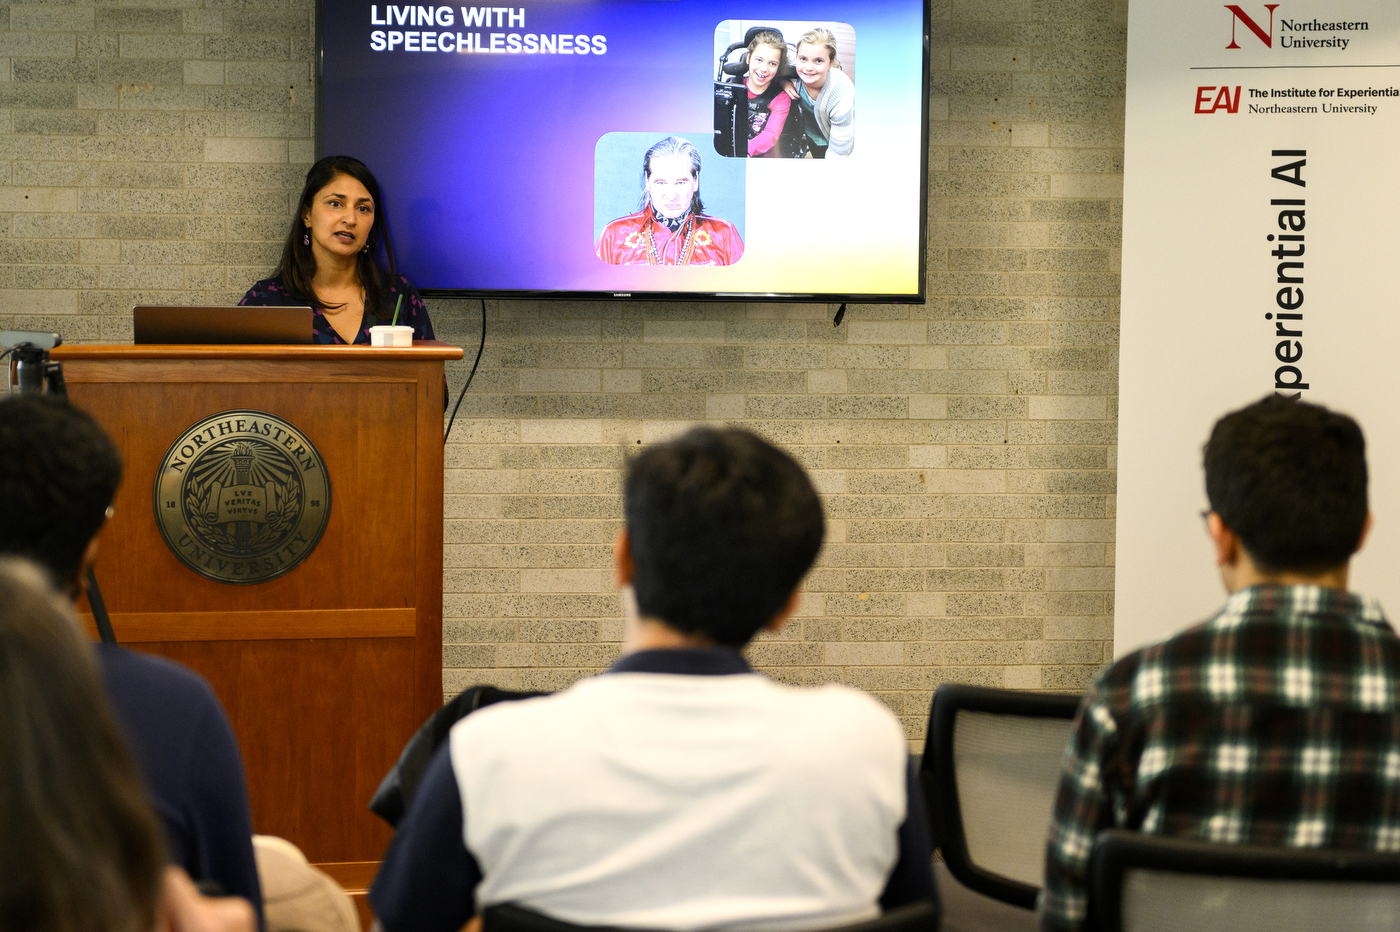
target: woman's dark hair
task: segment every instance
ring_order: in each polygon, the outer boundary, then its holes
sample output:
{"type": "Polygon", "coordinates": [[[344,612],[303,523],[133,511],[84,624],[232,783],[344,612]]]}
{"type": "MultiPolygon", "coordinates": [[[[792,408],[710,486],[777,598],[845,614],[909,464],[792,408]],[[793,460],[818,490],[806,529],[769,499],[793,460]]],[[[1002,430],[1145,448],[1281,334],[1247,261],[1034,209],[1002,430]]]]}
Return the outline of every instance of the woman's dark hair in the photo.
{"type": "Polygon", "coordinates": [[[38,568],[22,560],[0,558],[0,839],[0,929],[13,932],[149,932],[155,925],[164,861],[158,825],[146,799],[142,781],[107,702],[91,647],[81,636],[69,606],[47,586],[38,568]]]}
{"type": "Polygon", "coordinates": [[[1223,417],[1215,424],[1204,451],[1206,490],[1211,508],[1238,537],[1251,558],[1266,572],[1323,572],[1346,564],[1359,545],[1368,512],[1368,479],[1363,432],[1352,418],[1318,405],[1273,394],[1223,417]]]}
{"type": "Polygon", "coordinates": [[[643,451],[628,463],[624,491],[624,509],[634,567],[633,587],[640,615],[658,619],[677,631],[704,636],[723,646],[739,647],[747,642],[782,609],[816,558],[825,533],[821,502],[807,474],[790,456],[749,431],[702,427],[643,451]]]}
{"type": "Polygon", "coordinates": [[[327,304],[317,298],[313,286],[316,264],[311,247],[303,241],[307,232],[301,216],[312,206],[316,194],[341,175],[352,177],[364,185],[374,203],[374,221],[364,247],[357,257],[357,275],[365,293],[365,309],[381,320],[390,320],[393,310],[380,300],[388,283],[396,274],[396,264],[387,226],[387,215],[380,187],[368,167],[353,157],[338,155],[321,158],[309,170],[274,277],[279,279],[293,296],[314,305],[333,309],[344,305],[327,304]]]}

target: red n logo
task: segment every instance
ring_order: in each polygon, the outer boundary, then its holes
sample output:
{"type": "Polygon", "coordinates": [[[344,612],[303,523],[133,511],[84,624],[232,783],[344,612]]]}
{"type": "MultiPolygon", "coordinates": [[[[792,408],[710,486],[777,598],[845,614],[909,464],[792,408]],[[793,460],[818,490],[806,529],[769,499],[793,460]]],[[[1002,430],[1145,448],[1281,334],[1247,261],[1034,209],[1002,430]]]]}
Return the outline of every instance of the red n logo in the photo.
{"type": "Polygon", "coordinates": [[[1232,32],[1231,43],[1225,48],[1230,49],[1241,48],[1235,41],[1235,29],[1237,21],[1242,23],[1246,26],[1268,47],[1272,48],[1272,26],[1274,11],[1280,4],[1274,3],[1264,5],[1269,12],[1269,29],[1266,31],[1257,24],[1239,5],[1233,4],[1224,5],[1232,14],[1232,32]]]}

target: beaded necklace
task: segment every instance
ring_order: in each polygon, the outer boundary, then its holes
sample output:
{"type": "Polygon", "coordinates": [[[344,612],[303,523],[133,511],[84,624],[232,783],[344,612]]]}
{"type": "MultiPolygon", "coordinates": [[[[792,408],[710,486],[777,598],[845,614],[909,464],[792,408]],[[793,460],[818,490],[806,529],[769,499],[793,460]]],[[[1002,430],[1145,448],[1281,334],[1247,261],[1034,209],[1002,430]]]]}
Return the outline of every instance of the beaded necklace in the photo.
{"type": "MultiPolygon", "coordinates": [[[[695,235],[696,217],[692,210],[678,229],[684,231],[684,238],[679,258],[677,265],[683,266],[688,265],[692,257],[695,245],[695,235]]],[[[654,266],[660,264],[652,227],[658,222],[665,223],[665,219],[657,217],[653,209],[652,214],[644,233],[647,245],[647,254],[648,264],[654,266]]],[[[668,229],[671,224],[667,223],[668,229]]]]}

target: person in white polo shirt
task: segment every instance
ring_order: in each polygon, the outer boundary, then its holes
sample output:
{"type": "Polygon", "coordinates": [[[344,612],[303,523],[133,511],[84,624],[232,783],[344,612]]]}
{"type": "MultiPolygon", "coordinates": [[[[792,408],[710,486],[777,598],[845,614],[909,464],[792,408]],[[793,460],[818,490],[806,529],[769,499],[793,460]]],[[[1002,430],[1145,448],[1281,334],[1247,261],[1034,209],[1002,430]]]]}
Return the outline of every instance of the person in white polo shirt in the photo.
{"type": "Polygon", "coordinates": [[[628,462],[625,484],[625,527],[615,543],[615,568],[627,615],[624,655],[608,671],[554,695],[486,707],[457,723],[424,777],[370,891],[370,901],[387,932],[456,932],[479,911],[496,904],[511,903],[575,924],[675,930],[806,930],[862,921],[899,905],[936,900],[926,819],[899,723],[874,697],[845,687],[789,688],[752,671],[739,651],[761,630],[779,631],[798,607],[800,582],[818,555],[824,533],[821,503],[807,475],[790,456],[744,430],[697,428],[672,441],[650,447],[628,462]]]}

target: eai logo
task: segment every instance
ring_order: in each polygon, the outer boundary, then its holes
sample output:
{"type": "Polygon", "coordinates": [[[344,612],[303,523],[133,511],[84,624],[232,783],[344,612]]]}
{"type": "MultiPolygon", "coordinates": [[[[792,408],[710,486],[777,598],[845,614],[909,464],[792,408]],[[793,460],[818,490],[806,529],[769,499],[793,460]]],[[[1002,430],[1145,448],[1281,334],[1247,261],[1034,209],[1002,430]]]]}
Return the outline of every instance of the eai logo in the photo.
{"type": "Polygon", "coordinates": [[[1227,86],[1202,86],[1197,88],[1197,94],[1194,112],[1198,114],[1211,114],[1221,110],[1233,114],[1238,112],[1241,96],[1241,86],[1235,86],[1231,98],[1231,88],[1227,86]]]}
{"type": "Polygon", "coordinates": [[[1263,4],[1269,15],[1269,26],[1267,32],[1237,4],[1228,4],[1224,7],[1231,12],[1231,43],[1225,47],[1228,49],[1240,49],[1236,41],[1236,25],[1243,24],[1267,47],[1272,48],[1273,19],[1275,11],[1280,4],[1263,4]]]}

